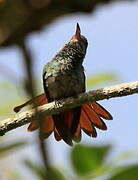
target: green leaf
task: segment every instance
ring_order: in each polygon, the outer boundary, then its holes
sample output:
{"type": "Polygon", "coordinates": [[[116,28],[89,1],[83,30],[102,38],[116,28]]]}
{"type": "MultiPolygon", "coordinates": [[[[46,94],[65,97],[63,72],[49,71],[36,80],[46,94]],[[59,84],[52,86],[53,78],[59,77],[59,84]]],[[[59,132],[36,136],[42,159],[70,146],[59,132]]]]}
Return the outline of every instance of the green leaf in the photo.
{"type": "Polygon", "coordinates": [[[56,168],[51,167],[50,170],[50,174],[49,179],[52,180],[65,180],[65,178],[61,172],[56,168]]]}
{"type": "Polygon", "coordinates": [[[21,141],[16,142],[8,144],[0,144],[0,157],[4,157],[3,156],[8,154],[6,153],[9,153],[13,150],[17,150],[15,149],[20,148],[28,144],[28,142],[26,141],[21,140],[21,141]]]}
{"type": "MultiPolygon", "coordinates": [[[[0,87],[1,91],[0,96],[1,101],[0,102],[0,117],[2,116],[6,117],[6,114],[12,114],[12,110],[14,105],[18,104],[20,101],[19,94],[18,96],[17,88],[14,86],[16,85],[14,85],[9,82],[5,80],[6,81],[0,81],[0,87]]],[[[18,89],[19,91],[19,88],[18,89]]]]}
{"type": "Polygon", "coordinates": [[[107,180],[138,180],[138,164],[130,166],[124,166],[122,171],[116,174],[112,177],[107,180]]]}
{"type": "Polygon", "coordinates": [[[43,166],[42,168],[42,166],[35,163],[31,161],[26,159],[25,161],[24,159],[24,162],[26,166],[27,167],[38,177],[41,179],[45,179],[45,170],[43,166]]]}
{"type": "MultiPolygon", "coordinates": [[[[38,177],[43,180],[45,180],[45,169],[44,167],[33,162],[29,160],[25,160],[24,162],[27,167],[38,177]]],[[[53,180],[65,180],[65,178],[61,172],[56,168],[50,167],[48,170],[48,175],[49,173],[48,179],[53,180]]]]}
{"type": "Polygon", "coordinates": [[[117,76],[115,74],[109,73],[100,73],[95,75],[89,76],[88,77],[86,83],[87,84],[87,88],[91,88],[105,83],[118,80],[117,76]]]}
{"type": "Polygon", "coordinates": [[[92,173],[102,166],[102,165],[107,154],[111,147],[109,145],[105,146],[92,146],[76,145],[72,152],[71,157],[72,155],[72,164],[75,170],[78,174],[79,175],[85,175],[89,173],[92,173]]]}

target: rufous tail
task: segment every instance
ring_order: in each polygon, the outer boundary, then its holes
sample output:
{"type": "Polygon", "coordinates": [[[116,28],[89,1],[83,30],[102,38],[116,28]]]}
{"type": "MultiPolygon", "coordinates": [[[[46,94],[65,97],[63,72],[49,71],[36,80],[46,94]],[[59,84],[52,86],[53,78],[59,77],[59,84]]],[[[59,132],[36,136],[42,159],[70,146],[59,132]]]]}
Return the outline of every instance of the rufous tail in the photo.
{"type": "MultiPolygon", "coordinates": [[[[80,107],[64,111],[64,112],[58,115],[49,116],[45,116],[42,118],[41,127],[40,139],[43,140],[49,137],[52,132],[54,132],[55,140],[59,141],[63,139],[67,144],[72,145],[72,140],[79,142],[81,139],[81,129],[89,136],[93,137],[97,137],[96,127],[97,128],[103,130],[107,130],[107,126],[106,125],[102,119],[108,120],[112,120],[113,119],[110,113],[99,104],[96,102],[92,102],[90,103],[84,104],[80,107]]],[[[37,106],[40,106],[45,104],[49,102],[48,101],[44,93],[40,95],[35,97],[35,98],[28,101],[21,105],[14,108],[14,112],[18,112],[25,106],[33,104],[34,100],[36,102],[37,106]]],[[[33,131],[39,128],[39,126],[38,122],[34,120],[30,124],[28,128],[28,131],[33,131]]]]}

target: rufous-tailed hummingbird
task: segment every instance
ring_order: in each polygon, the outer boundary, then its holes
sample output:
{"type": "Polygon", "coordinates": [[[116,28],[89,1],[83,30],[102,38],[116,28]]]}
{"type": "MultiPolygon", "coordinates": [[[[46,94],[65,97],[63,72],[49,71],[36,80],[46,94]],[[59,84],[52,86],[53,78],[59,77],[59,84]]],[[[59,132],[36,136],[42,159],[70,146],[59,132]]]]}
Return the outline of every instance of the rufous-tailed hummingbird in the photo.
{"type": "MultiPolygon", "coordinates": [[[[84,69],[82,64],[85,56],[88,44],[87,39],[81,35],[81,31],[78,23],[77,22],[76,32],[68,43],[64,45],[64,46],[54,57],[51,61],[44,66],[43,73],[43,80],[44,94],[38,95],[40,96],[35,97],[35,100],[39,106],[53,101],[58,100],[69,97],[74,96],[80,93],[85,92],[85,78],[84,69]]],[[[96,137],[97,133],[95,127],[104,130],[108,129],[102,119],[111,120],[112,118],[111,114],[100,105],[96,102],[90,102],[92,103],[83,104],[82,106],[67,110],[57,115],[47,116],[43,117],[41,124],[41,130],[40,137],[42,140],[49,137],[52,132],[54,132],[55,139],[59,142],[62,138],[67,144],[72,145],[72,141],[79,142],[81,139],[81,129],[88,135],[92,137],[96,137]]],[[[39,128],[39,125],[37,121],[34,121],[29,124],[28,131],[32,131],[39,128]]],[[[33,100],[30,100],[25,103],[21,105],[14,108],[14,111],[17,112],[23,107],[33,103],[33,100]]]]}

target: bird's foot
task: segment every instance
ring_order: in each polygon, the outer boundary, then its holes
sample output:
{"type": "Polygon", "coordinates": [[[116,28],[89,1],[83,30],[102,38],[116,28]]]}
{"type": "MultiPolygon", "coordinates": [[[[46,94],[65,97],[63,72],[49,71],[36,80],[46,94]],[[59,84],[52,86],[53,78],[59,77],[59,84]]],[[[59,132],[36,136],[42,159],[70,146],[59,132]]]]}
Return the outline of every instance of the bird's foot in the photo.
{"type": "Polygon", "coordinates": [[[57,100],[55,100],[55,108],[57,108],[61,107],[61,102],[57,100]]]}

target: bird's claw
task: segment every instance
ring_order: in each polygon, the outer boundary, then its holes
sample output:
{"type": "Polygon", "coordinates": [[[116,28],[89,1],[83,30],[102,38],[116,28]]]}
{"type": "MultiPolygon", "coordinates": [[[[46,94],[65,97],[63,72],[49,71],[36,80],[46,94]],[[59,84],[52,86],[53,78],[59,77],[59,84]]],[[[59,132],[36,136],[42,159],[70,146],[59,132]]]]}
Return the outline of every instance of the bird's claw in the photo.
{"type": "Polygon", "coordinates": [[[55,100],[55,108],[59,108],[61,106],[61,102],[57,100],[55,100]]]}

